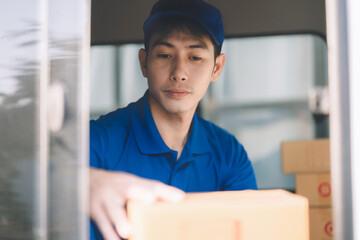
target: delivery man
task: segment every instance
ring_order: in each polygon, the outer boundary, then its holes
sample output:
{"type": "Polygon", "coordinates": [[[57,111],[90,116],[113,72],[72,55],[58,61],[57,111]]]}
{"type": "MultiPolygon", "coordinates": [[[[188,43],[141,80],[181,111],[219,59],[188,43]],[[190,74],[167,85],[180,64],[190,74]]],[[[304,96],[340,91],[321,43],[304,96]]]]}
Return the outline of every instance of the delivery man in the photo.
{"type": "Polygon", "coordinates": [[[126,215],[126,203],[131,200],[151,203],[156,200],[179,201],[184,198],[184,192],[218,191],[229,190],[257,189],[253,168],[243,147],[231,134],[198,116],[195,112],[199,102],[206,92],[210,83],[217,81],[225,62],[225,55],[220,52],[224,37],[221,14],[218,9],[200,0],[160,0],[153,7],[149,17],[143,25],[145,48],[140,50],[138,55],[142,73],[148,83],[148,89],[138,101],[108,114],[90,123],[90,195],[91,239],[113,239],[128,238],[131,233],[131,226],[126,215]]]}

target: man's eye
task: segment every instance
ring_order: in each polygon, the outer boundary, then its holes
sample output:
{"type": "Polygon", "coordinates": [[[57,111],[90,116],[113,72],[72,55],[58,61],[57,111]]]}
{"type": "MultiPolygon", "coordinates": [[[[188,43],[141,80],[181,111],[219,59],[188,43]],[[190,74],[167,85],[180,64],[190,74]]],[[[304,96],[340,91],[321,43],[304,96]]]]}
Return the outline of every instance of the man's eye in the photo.
{"type": "Polygon", "coordinates": [[[189,58],[192,60],[197,61],[201,60],[201,57],[193,56],[189,58]]]}
{"type": "Polygon", "coordinates": [[[169,58],[172,56],[169,54],[158,54],[158,57],[161,58],[169,58]]]}

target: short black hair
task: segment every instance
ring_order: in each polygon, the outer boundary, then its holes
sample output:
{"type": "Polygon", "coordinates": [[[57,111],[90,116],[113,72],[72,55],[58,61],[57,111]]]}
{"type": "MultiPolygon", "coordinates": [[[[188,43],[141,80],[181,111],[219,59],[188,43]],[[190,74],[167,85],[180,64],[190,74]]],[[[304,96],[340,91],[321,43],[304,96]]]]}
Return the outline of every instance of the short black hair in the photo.
{"type": "Polygon", "coordinates": [[[210,38],[212,43],[214,47],[214,53],[215,59],[221,52],[221,46],[216,44],[214,40],[205,28],[200,24],[196,21],[184,16],[173,15],[171,16],[165,16],[155,21],[150,27],[148,33],[144,35],[144,44],[146,52],[150,51],[149,50],[149,45],[151,37],[154,34],[166,35],[175,30],[179,30],[183,32],[188,32],[193,35],[198,37],[202,37],[206,36],[210,38]]]}

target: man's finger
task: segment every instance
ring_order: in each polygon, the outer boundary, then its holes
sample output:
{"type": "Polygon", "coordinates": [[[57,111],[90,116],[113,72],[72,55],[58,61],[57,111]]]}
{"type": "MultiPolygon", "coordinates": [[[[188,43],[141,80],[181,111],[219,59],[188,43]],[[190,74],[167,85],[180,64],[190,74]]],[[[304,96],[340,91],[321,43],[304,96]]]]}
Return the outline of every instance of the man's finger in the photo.
{"type": "Polygon", "coordinates": [[[154,202],[158,199],[168,201],[174,201],[172,202],[181,201],[185,197],[185,193],[181,190],[177,188],[167,185],[157,181],[145,180],[141,179],[141,184],[135,185],[128,189],[125,197],[129,200],[133,200],[144,203],[150,203],[154,202]]]}
{"type": "Polygon", "coordinates": [[[170,186],[160,183],[154,187],[154,190],[159,199],[167,201],[178,202],[184,199],[186,195],[183,191],[175,187],[170,186]]]}
{"type": "Polygon", "coordinates": [[[115,228],[118,234],[123,238],[129,238],[131,234],[131,225],[127,217],[125,209],[125,202],[120,200],[121,201],[113,202],[107,202],[105,207],[107,215],[109,216],[110,220],[115,228]]]}
{"type": "Polygon", "coordinates": [[[148,187],[148,185],[143,186],[137,185],[139,186],[134,186],[128,189],[128,191],[126,195],[126,198],[129,200],[133,200],[144,203],[151,203],[155,201],[156,201],[157,197],[156,193],[148,187]]]}
{"type": "Polygon", "coordinates": [[[105,213],[105,209],[99,207],[97,211],[94,211],[93,218],[93,219],[97,225],[103,236],[105,240],[120,240],[120,238],[118,234],[116,232],[108,217],[105,213]]]}

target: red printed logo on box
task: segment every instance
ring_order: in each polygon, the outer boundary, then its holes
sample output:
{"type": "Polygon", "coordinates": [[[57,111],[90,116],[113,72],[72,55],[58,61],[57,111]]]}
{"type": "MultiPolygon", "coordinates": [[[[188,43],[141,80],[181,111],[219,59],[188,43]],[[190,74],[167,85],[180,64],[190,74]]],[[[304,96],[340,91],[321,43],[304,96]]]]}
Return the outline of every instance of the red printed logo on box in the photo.
{"type": "Polygon", "coordinates": [[[333,228],[332,221],[330,221],[326,223],[324,227],[325,234],[330,237],[334,236],[333,235],[333,228]]]}
{"type": "Polygon", "coordinates": [[[325,198],[330,196],[331,194],[331,187],[330,183],[326,182],[324,182],[319,184],[318,191],[319,195],[325,198]]]}

